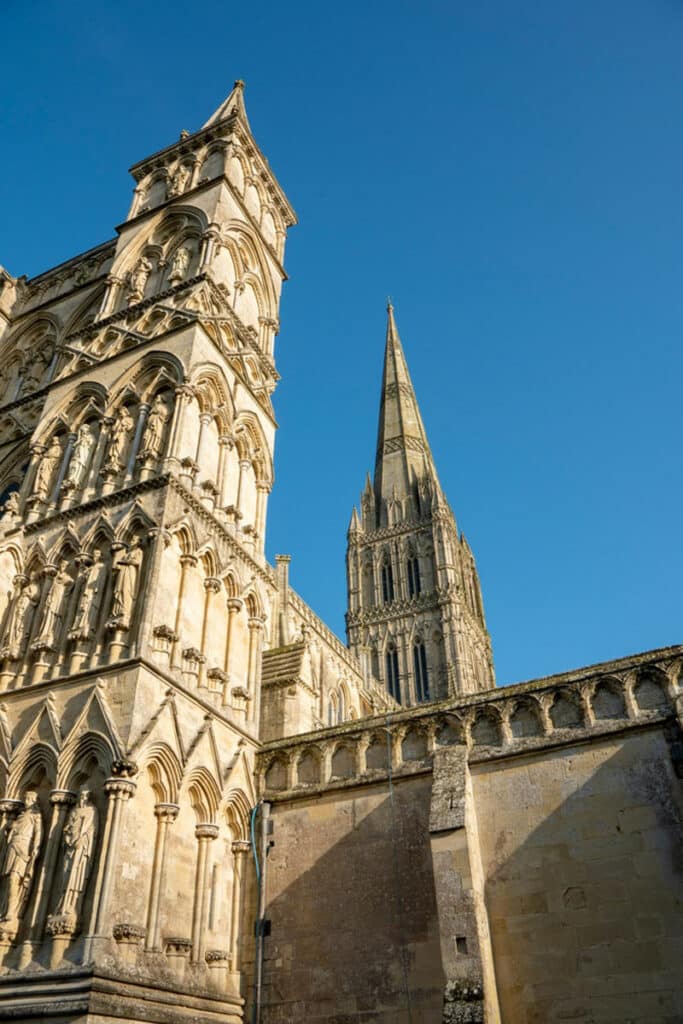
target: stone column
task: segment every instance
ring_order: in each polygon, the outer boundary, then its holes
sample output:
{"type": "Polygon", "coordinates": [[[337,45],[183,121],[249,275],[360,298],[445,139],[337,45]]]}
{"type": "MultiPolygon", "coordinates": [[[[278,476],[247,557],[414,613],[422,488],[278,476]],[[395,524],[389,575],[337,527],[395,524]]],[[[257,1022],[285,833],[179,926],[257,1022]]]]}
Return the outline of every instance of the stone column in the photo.
{"type": "Polygon", "coordinates": [[[204,471],[205,467],[203,447],[205,447],[207,433],[207,429],[210,424],[213,417],[210,413],[203,412],[199,415],[200,426],[195,458],[195,462],[199,465],[200,471],[204,471]]]}
{"type": "Polygon", "coordinates": [[[177,804],[167,803],[158,803],[155,807],[154,811],[157,823],[153,864],[150,885],[149,901],[146,928],[146,951],[160,951],[160,924],[159,915],[162,886],[165,879],[169,827],[176,819],[180,809],[177,804]]]}
{"type": "Polygon", "coordinates": [[[258,480],[256,483],[257,492],[256,503],[255,522],[254,526],[258,541],[259,550],[263,550],[265,539],[265,530],[267,503],[270,487],[266,481],[258,480]]]}
{"type": "Polygon", "coordinates": [[[54,884],[55,869],[64,825],[67,813],[76,800],[76,795],[73,791],[56,789],[51,792],[49,797],[52,809],[42,871],[38,883],[30,925],[29,933],[37,943],[42,938],[54,884]]]}
{"type": "Polygon", "coordinates": [[[229,699],[228,688],[230,680],[230,668],[231,648],[234,620],[236,616],[241,609],[243,604],[242,600],[238,598],[229,598],[227,602],[228,614],[228,620],[226,632],[226,637],[224,663],[224,671],[227,677],[226,688],[223,701],[224,705],[229,703],[229,699]]]}
{"type": "Polygon", "coordinates": [[[106,780],[104,787],[107,798],[107,809],[95,880],[93,905],[86,939],[83,959],[85,963],[92,959],[92,950],[94,941],[104,937],[103,930],[109,909],[109,905],[119,844],[119,838],[124,804],[135,793],[136,785],[130,778],[112,777],[106,780]]]}
{"type": "Polygon", "coordinates": [[[70,433],[67,438],[67,444],[64,450],[60,467],[57,476],[56,482],[48,501],[50,507],[54,507],[58,500],[71,457],[76,438],[76,433],[70,433]]]}
{"type": "Polygon", "coordinates": [[[174,633],[178,639],[175,641],[171,658],[171,665],[177,667],[179,663],[179,652],[182,646],[180,628],[182,612],[182,603],[184,597],[187,569],[196,567],[198,563],[197,556],[190,554],[182,554],[179,559],[181,566],[181,571],[174,628],[174,633]]]}
{"type": "Polygon", "coordinates": [[[117,302],[120,288],[125,284],[124,279],[113,274],[109,274],[106,279],[106,285],[107,285],[102,303],[96,319],[99,320],[108,316],[114,308],[117,302]]]}
{"type": "Polygon", "coordinates": [[[140,403],[138,413],[138,417],[134,433],[125,474],[124,485],[131,482],[134,472],[137,457],[146,422],[150,409],[149,403],[140,403]]]}
{"type": "Polygon", "coordinates": [[[258,715],[259,692],[260,675],[259,671],[260,635],[263,624],[262,617],[250,617],[248,621],[249,638],[248,657],[247,691],[251,702],[248,711],[248,721],[256,722],[258,715]]]}
{"type": "Polygon", "coordinates": [[[239,472],[237,490],[235,501],[235,507],[240,513],[241,511],[240,506],[242,498],[242,494],[244,486],[244,478],[251,465],[251,461],[248,459],[241,459],[239,461],[239,472]]]}
{"type": "Polygon", "coordinates": [[[176,387],[175,392],[175,406],[169,436],[167,455],[164,461],[164,470],[179,465],[180,461],[179,451],[182,437],[182,428],[185,416],[185,411],[196,394],[193,388],[186,384],[176,387]]]}
{"type": "Polygon", "coordinates": [[[224,509],[228,504],[228,498],[227,489],[229,481],[228,466],[228,457],[230,452],[234,446],[234,441],[232,437],[228,435],[221,435],[219,438],[219,458],[217,486],[219,491],[218,503],[219,509],[224,509]]]}
{"type": "Polygon", "coordinates": [[[229,949],[231,960],[231,969],[233,973],[238,972],[240,967],[240,923],[244,897],[244,892],[246,881],[246,861],[247,855],[250,850],[250,843],[246,840],[237,840],[232,843],[233,863],[233,875],[232,900],[230,926],[230,945],[229,949]]]}
{"type": "Polygon", "coordinates": [[[209,823],[201,823],[196,826],[195,833],[198,842],[197,847],[197,854],[192,927],[192,950],[191,959],[193,963],[203,961],[208,904],[207,865],[209,849],[209,844],[218,837],[219,829],[217,825],[209,823]]]}
{"type": "MultiPolygon", "coordinates": [[[[222,585],[220,579],[213,577],[206,577],[203,582],[205,592],[205,596],[201,634],[200,651],[206,660],[206,641],[211,603],[211,598],[212,594],[218,594],[222,585]]],[[[205,673],[205,659],[200,666],[198,681],[199,685],[203,685],[205,673]]]]}

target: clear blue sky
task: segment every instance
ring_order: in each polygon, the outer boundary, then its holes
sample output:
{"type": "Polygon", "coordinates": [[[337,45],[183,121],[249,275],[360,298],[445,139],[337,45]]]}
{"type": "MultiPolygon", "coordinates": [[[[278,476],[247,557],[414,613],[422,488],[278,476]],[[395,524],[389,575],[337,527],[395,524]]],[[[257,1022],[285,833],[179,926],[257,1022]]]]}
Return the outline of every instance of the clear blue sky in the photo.
{"type": "Polygon", "coordinates": [[[352,507],[373,461],[387,293],[395,300],[399,327],[444,488],[478,561],[501,684],[681,641],[682,513],[681,349],[683,337],[683,5],[673,0],[398,2],[203,4],[4,0],[0,59],[2,141],[0,260],[12,273],[32,275],[111,236],[131,201],[127,166],[201,125],[240,76],[247,81],[246,101],[252,127],[301,219],[290,235],[277,357],[283,379],[275,396],[280,426],[276,455],[277,481],[270,508],[268,551],[292,553],[292,583],[334,629],[343,634],[345,532],[352,507]]]}

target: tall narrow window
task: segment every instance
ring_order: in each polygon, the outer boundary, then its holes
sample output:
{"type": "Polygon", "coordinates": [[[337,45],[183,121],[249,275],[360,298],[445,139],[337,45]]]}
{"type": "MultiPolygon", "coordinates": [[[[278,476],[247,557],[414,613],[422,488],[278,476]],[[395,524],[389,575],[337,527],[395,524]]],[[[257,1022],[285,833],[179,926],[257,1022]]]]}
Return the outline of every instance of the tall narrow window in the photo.
{"type": "Polygon", "coordinates": [[[342,725],[346,718],[346,710],[345,695],[343,689],[340,688],[339,692],[339,696],[337,718],[337,723],[342,725]]]}
{"type": "Polygon", "coordinates": [[[418,702],[424,702],[430,699],[428,674],[425,647],[421,639],[417,639],[414,644],[413,649],[414,670],[415,678],[416,697],[418,702]]]}
{"type": "Polygon", "coordinates": [[[393,573],[391,564],[387,557],[383,562],[381,574],[382,578],[382,593],[384,603],[389,603],[394,600],[394,594],[393,573]]]}
{"type": "Polygon", "coordinates": [[[421,583],[419,566],[419,562],[416,556],[412,555],[408,557],[407,566],[407,573],[409,597],[413,597],[419,595],[421,591],[421,583]]]}
{"type": "Polygon", "coordinates": [[[385,658],[386,664],[386,680],[388,692],[397,702],[401,702],[401,696],[398,661],[398,652],[393,644],[388,647],[385,658]]]}

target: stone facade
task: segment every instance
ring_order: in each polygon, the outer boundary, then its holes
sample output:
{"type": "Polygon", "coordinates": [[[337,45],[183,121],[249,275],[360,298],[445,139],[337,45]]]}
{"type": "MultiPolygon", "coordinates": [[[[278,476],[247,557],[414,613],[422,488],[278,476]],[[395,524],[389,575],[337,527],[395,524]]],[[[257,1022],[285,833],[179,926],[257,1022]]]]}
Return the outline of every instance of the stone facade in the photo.
{"type": "Polygon", "coordinates": [[[440,487],[390,307],[375,476],[367,485],[348,532],[348,648],[290,587],[287,554],[270,566],[263,555],[268,502],[273,481],[275,354],[286,233],[296,217],[251,133],[240,83],[200,130],[133,166],[134,201],[115,238],[31,280],[0,273],[0,1020],[157,1023],[264,1022],[453,1022],[642,1021],[663,1024],[683,1019],[680,910],[682,646],[497,691],[474,558],[440,487]]]}

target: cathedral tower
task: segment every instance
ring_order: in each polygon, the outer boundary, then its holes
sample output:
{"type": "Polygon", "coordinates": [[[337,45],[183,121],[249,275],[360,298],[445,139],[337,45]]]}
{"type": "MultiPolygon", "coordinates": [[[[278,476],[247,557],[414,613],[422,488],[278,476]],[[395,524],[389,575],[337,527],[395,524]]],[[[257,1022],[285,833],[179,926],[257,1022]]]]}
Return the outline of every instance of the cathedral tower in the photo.
{"type": "Polygon", "coordinates": [[[355,654],[365,660],[367,671],[383,682],[391,696],[406,705],[492,688],[495,684],[491,645],[485,622],[480,585],[472,551],[457,525],[440,485],[395,322],[393,307],[389,305],[374,481],[368,476],[358,512],[354,507],[348,534],[347,559],[348,608],[347,625],[349,645],[355,654]]]}

